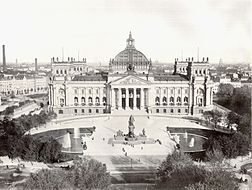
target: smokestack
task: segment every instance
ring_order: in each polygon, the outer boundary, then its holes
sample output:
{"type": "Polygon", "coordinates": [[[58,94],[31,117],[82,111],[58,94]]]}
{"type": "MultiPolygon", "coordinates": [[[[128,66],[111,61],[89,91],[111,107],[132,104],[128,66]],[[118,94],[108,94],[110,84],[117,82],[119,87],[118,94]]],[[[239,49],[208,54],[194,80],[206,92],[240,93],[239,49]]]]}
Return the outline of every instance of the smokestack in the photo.
{"type": "Polygon", "coordinates": [[[37,58],[35,58],[35,72],[39,71],[38,70],[37,62],[37,58]]]}
{"type": "Polygon", "coordinates": [[[5,50],[5,45],[2,45],[3,55],[3,71],[7,70],[6,69],[6,63],[5,50]]]}

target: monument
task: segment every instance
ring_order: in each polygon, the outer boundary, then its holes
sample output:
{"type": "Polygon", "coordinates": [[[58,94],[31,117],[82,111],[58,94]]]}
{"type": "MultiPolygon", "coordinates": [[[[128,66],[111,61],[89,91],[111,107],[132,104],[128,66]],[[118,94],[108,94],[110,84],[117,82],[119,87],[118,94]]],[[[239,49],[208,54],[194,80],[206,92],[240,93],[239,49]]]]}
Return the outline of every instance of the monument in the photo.
{"type": "Polygon", "coordinates": [[[136,128],[134,124],[135,120],[133,116],[131,114],[128,121],[128,131],[125,135],[123,132],[124,131],[118,130],[116,133],[116,135],[114,135],[114,139],[111,139],[109,142],[113,144],[153,144],[155,143],[154,139],[150,138],[147,138],[145,129],[143,127],[142,131],[143,132],[138,134],[140,135],[136,135],[135,132],[135,128],[136,128]]]}

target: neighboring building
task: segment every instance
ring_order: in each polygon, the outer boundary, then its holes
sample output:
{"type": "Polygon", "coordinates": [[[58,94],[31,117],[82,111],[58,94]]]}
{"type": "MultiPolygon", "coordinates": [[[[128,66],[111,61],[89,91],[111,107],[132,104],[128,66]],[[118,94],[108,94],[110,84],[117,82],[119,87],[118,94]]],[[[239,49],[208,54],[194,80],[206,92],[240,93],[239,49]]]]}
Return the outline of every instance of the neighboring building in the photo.
{"type": "Polygon", "coordinates": [[[46,77],[33,76],[25,75],[3,75],[1,76],[0,77],[0,94],[4,96],[13,95],[27,95],[43,93],[47,93],[48,89],[48,78],[46,77]]]}
{"type": "Polygon", "coordinates": [[[105,113],[112,113],[118,110],[141,110],[145,112],[158,114],[185,115],[201,114],[204,110],[212,108],[213,100],[213,83],[210,79],[209,72],[209,60],[207,58],[201,62],[195,62],[192,57],[182,62],[175,59],[174,70],[172,74],[162,73],[153,73],[152,63],[150,59],[148,60],[146,56],[135,48],[134,40],[130,34],[128,39],[126,48],[114,57],[116,58],[109,60],[109,73],[84,73],[88,70],[83,69],[84,65],[80,65],[83,70],[72,70],[73,66],[71,61],[58,63],[56,64],[53,60],[52,69],[53,76],[50,78],[49,91],[49,100],[50,108],[60,115],[75,115],[105,113]]]}

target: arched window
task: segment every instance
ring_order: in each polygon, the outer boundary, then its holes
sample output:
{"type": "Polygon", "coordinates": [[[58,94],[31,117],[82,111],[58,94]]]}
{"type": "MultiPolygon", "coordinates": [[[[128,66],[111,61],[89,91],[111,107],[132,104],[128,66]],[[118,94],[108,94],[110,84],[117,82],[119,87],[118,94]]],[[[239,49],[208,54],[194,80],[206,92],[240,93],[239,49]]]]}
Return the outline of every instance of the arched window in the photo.
{"type": "Polygon", "coordinates": [[[155,100],[156,105],[160,105],[160,98],[158,97],[156,97],[155,100]]]}
{"type": "Polygon", "coordinates": [[[91,106],[93,103],[92,97],[89,97],[88,100],[89,105],[91,106]]]}
{"type": "Polygon", "coordinates": [[[74,104],[77,105],[78,105],[78,98],[76,97],[74,97],[74,104]]]}
{"type": "Polygon", "coordinates": [[[67,74],[67,71],[65,69],[65,74],[67,74]]]}
{"type": "Polygon", "coordinates": [[[106,97],[103,97],[103,104],[105,107],[106,103],[106,97]]]}
{"type": "Polygon", "coordinates": [[[202,90],[201,88],[197,90],[197,94],[198,94],[200,95],[204,93],[203,88],[202,90]]]}
{"type": "Polygon", "coordinates": [[[64,71],[60,70],[60,74],[63,74],[63,72],[64,71]]]}
{"type": "Polygon", "coordinates": [[[177,97],[177,102],[180,103],[181,103],[181,97],[177,97]]]}
{"type": "Polygon", "coordinates": [[[59,74],[59,72],[60,71],[56,70],[56,74],[59,74]]]}
{"type": "Polygon", "coordinates": [[[60,98],[60,106],[64,106],[64,99],[62,98],[60,98]]]}
{"type": "Polygon", "coordinates": [[[162,100],[163,104],[163,105],[167,105],[167,98],[165,97],[164,96],[162,100]]]}
{"type": "Polygon", "coordinates": [[[174,103],[174,97],[170,97],[170,103],[174,103]]]}
{"type": "Polygon", "coordinates": [[[96,105],[100,105],[100,102],[99,97],[96,97],[95,100],[96,105]]]}
{"type": "Polygon", "coordinates": [[[181,97],[177,97],[177,105],[181,105],[181,97]]]}
{"type": "Polygon", "coordinates": [[[81,104],[84,105],[85,105],[85,97],[82,97],[81,100],[81,104]]]}
{"type": "Polygon", "coordinates": [[[184,104],[187,105],[188,103],[188,97],[184,97],[184,104]]]}

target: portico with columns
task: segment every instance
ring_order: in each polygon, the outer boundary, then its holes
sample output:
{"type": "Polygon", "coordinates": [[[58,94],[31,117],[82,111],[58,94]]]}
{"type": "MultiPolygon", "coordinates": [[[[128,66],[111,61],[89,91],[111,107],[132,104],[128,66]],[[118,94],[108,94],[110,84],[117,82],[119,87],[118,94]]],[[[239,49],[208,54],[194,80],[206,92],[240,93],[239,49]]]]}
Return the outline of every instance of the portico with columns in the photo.
{"type": "Polygon", "coordinates": [[[146,110],[147,107],[148,109],[149,102],[148,104],[148,99],[150,87],[150,82],[133,75],[128,75],[110,82],[111,99],[110,100],[111,110],[146,110]]]}

